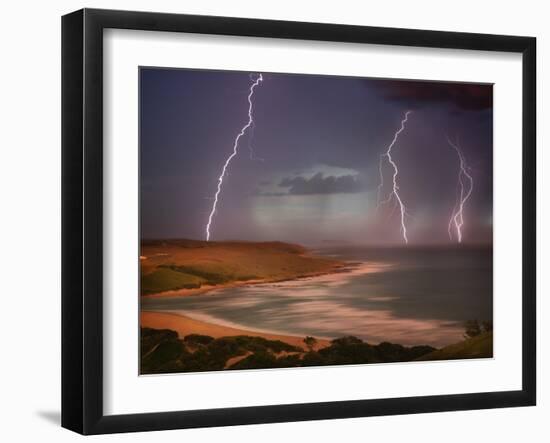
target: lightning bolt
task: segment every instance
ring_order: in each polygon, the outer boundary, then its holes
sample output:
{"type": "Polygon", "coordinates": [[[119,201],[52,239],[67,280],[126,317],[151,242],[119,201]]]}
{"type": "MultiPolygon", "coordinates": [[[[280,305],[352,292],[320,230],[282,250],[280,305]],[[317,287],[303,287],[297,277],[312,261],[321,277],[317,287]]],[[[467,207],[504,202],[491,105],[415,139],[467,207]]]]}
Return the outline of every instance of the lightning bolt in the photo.
{"type": "Polygon", "coordinates": [[[218,178],[217,187],[212,206],[206,227],[206,241],[210,240],[211,233],[210,230],[214,215],[215,215],[219,199],[223,184],[223,180],[226,174],[228,168],[231,162],[238,152],[239,141],[245,134],[250,127],[254,125],[253,114],[253,104],[252,99],[255,89],[263,80],[262,74],[260,73],[255,80],[251,77],[252,83],[249,89],[248,97],[247,97],[249,106],[248,109],[248,121],[241,129],[234,141],[232,153],[227,158],[223,166],[221,173],[218,178]]]}
{"type": "Polygon", "coordinates": [[[464,206],[471,195],[474,187],[474,181],[472,176],[468,172],[469,167],[468,166],[459,144],[457,140],[454,144],[447,135],[447,140],[449,144],[457,153],[459,160],[459,164],[458,181],[457,186],[459,190],[457,193],[457,198],[449,223],[448,228],[449,238],[453,241],[452,229],[454,224],[456,232],[456,236],[458,243],[462,243],[462,228],[464,224],[464,206]],[[465,179],[469,184],[466,191],[465,179]]]}
{"type": "Polygon", "coordinates": [[[380,181],[378,188],[378,203],[377,208],[389,202],[394,198],[400,210],[401,232],[405,243],[408,243],[407,231],[406,227],[405,218],[408,215],[404,204],[399,193],[399,187],[397,183],[397,177],[399,173],[398,167],[392,157],[392,150],[398,139],[400,134],[404,131],[408,118],[412,111],[406,111],[401,122],[400,128],[396,131],[392,140],[386,149],[386,150],[380,157],[379,167],[380,181]],[[384,185],[383,162],[385,158],[393,169],[393,173],[392,180],[393,184],[392,191],[386,200],[381,201],[381,196],[384,185]]]}
{"type": "Polygon", "coordinates": [[[250,127],[248,141],[248,146],[250,154],[250,160],[255,161],[259,161],[264,162],[265,160],[264,158],[260,157],[255,154],[252,141],[253,141],[254,136],[255,126],[254,122],[253,122],[250,127]]]}

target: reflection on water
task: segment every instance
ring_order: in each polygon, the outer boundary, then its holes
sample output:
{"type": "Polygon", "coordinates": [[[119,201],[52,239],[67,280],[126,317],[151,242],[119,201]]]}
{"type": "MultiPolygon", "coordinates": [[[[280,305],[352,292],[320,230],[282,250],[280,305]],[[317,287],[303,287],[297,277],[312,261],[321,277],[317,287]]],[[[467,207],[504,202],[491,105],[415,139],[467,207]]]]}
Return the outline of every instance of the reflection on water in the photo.
{"type": "Polygon", "coordinates": [[[325,248],[315,252],[361,263],[350,272],[284,282],[218,290],[198,296],[160,298],[143,300],[141,309],[177,312],[193,318],[241,328],[304,336],[308,335],[330,338],[353,335],[372,343],[387,341],[409,345],[425,343],[439,347],[462,339],[463,321],[470,319],[492,319],[492,250],[488,248],[369,249],[368,248],[325,248]]]}

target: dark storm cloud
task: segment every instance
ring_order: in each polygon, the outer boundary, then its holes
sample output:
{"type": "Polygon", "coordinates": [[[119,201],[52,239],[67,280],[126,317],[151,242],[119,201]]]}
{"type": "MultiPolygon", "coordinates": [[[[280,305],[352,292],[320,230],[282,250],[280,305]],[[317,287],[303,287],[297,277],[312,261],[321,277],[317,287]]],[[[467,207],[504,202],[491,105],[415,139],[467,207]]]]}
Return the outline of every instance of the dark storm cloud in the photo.
{"type": "Polygon", "coordinates": [[[288,188],[288,194],[295,195],[327,194],[348,193],[356,193],[362,191],[362,185],[357,175],[352,175],[332,176],[334,175],[325,176],[320,172],[310,178],[306,178],[301,176],[284,178],[279,184],[279,187],[288,188]]]}
{"type": "Polygon", "coordinates": [[[460,83],[408,81],[397,81],[381,80],[377,86],[379,86],[383,97],[388,100],[405,103],[412,108],[417,108],[438,103],[450,104],[461,110],[479,111],[492,108],[493,104],[493,100],[492,85],[460,83]]]}

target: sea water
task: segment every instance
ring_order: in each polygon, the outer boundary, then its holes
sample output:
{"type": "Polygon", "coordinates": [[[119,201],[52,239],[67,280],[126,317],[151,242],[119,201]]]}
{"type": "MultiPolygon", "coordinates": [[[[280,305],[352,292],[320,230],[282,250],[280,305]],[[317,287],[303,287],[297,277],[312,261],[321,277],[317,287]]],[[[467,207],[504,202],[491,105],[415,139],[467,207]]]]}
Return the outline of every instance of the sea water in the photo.
{"type": "Polygon", "coordinates": [[[142,301],[142,310],[175,313],[199,320],[244,329],[290,335],[332,338],[353,335],[371,343],[386,341],[408,345],[428,344],[437,347],[459,341],[463,338],[464,321],[476,319],[480,321],[492,320],[493,302],[492,249],[485,247],[413,248],[392,248],[332,247],[315,249],[313,253],[350,262],[347,272],[281,282],[220,289],[194,296],[147,298],[142,301]]]}

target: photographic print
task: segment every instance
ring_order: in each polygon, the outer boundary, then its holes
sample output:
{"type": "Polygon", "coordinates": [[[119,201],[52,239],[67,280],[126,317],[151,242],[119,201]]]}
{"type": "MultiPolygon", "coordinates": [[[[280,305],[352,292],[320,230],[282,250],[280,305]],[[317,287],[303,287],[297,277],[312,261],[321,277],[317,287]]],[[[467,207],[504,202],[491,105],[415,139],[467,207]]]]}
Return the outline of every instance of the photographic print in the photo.
{"type": "Polygon", "coordinates": [[[493,357],[493,85],[487,84],[274,73],[139,67],[140,208],[140,374],[153,374],[409,362],[493,357]]]}

